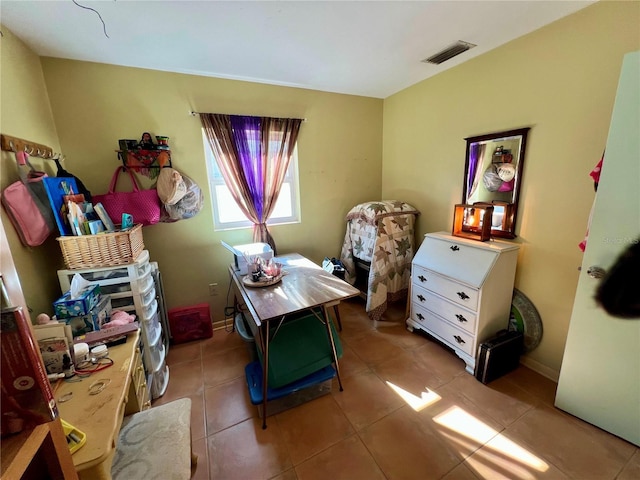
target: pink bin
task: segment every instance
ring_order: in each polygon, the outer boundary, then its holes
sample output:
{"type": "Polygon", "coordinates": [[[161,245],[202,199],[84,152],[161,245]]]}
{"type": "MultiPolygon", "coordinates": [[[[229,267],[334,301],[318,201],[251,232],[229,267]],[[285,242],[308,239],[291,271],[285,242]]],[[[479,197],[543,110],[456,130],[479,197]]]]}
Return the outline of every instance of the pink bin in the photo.
{"type": "Polygon", "coordinates": [[[213,333],[209,304],[204,303],[186,307],[178,307],[169,310],[168,314],[171,333],[172,343],[177,344],[211,337],[213,333]]]}

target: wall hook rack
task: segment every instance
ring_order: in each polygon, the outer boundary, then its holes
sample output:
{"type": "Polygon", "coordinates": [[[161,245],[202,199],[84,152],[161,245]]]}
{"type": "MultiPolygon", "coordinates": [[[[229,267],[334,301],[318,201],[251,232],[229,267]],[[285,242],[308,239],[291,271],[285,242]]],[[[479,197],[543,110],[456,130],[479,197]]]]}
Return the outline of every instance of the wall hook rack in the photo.
{"type": "Polygon", "coordinates": [[[52,159],[56,155],[61,155],[56,153],[55,153],[51,147],[41,144],[9,135],[0,134],[0,139],[1,149],[4,151],[16,152],[21,151],[27,152],[30,156],[48,159],[52,159]]]}

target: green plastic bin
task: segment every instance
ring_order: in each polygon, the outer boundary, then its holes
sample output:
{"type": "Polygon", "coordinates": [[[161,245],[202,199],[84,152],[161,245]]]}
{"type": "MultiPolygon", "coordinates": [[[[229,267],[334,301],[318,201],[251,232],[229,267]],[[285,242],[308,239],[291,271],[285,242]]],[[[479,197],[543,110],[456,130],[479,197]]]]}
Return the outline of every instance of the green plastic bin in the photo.
{"type": "MultiPolygon", "coordinates": [[[[269,353],[268,386],[272,388],[280,388],[318,371],[332,364],[333,362],[331,349],[325,325],[313,314],[307,314],[298,318],[287,320],[283,323],[269,342],[269,353]]],[[[338,358],[342,356],[343,352],[341,342],[332,322],[330,324],[338,358]]],[[[263,354],[258,348],[258,354],[261,364],[263,363],[263,354]]],[[[271,328],[272,335],[277,329],[271,328]]]]}

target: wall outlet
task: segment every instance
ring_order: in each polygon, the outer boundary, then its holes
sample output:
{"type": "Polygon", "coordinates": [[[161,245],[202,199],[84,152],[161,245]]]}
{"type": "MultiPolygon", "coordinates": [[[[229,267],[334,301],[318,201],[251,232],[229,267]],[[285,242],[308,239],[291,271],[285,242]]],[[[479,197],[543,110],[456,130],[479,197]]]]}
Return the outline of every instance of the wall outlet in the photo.
{"type": "Polygon", "coordinates": [[[209,295],[212,296],[217,296],[218,294],[218,284],[216,283],[213,283],[209,284],[209,295]]]}

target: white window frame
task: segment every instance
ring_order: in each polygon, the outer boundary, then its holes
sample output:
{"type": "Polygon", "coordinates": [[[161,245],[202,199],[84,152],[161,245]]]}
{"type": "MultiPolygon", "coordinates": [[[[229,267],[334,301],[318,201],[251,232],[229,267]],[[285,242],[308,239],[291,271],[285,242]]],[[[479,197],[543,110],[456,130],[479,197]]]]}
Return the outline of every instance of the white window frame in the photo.
{"type": "MultiPolygon", "coordinates": [[[[246,218],[234,200],[225,182],[207,138],[203,130],[203,140],[212,208],[214,221],[214,231],[221,231],[245,228],[252,228],[254,224],[246,218]]],[[[282,187],[272,215],[267,221],[267,226],[297,223],[301,221],[299,197],[298,156],[296,146],[283,181],[282,187]],[[283,215],[277,214],[284,211],[283,215]]]]}

